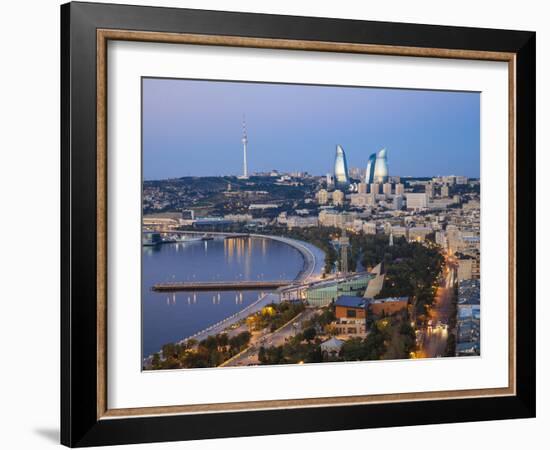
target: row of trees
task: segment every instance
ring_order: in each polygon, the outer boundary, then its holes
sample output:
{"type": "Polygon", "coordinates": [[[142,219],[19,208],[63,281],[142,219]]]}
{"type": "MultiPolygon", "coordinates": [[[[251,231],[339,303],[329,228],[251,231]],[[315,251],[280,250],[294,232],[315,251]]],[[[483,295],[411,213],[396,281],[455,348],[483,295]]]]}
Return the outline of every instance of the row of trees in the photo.
{"type": "Polygon", "coordinates": [[[156,370],[163,369],[192,368],[216,367],[243,350],[248,346],[251,336],[249,332],[245,331],[231,337],[224,333],[213,336],[209,336],[205,339],[199,342],[193,340],[189,340],[185,343],[180,344],[176,343],[171,343],[165,344],[162,348],[162,353],[155,353],[153,356],[150,369],[156,370]]]}
{"type": "Polygon", "coordinates": [[[267,329],[271,332],[276,330],[304,311],[305,305],[300,302],[283,302],[281,303],[268,305],[259,312],[249,317],[247,320],[252,329],[258,330],[267,329]]]}

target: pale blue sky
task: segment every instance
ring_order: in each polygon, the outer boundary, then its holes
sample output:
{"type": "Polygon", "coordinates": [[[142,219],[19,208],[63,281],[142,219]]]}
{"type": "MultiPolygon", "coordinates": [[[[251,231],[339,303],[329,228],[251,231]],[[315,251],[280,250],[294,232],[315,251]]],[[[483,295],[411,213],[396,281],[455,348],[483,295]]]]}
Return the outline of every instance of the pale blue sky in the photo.
{"type": "Polygon", "coordinates": [[[143,173],[146,180],[196,175],[236,175],[242,172],[242,116],[246,115],[248,135],[249,172],[275,169],[286,171],[307,171],[312,174],[322,175],[332,170],[336,143],[340,144],[346,152],[349,167],[366,167],[368,156],[383,147],[387,148],[390,175],[411,176],[432,176],[450,174],[480,177],[480,93],[348,87],[298,85],[143,78],[143,173]]]}

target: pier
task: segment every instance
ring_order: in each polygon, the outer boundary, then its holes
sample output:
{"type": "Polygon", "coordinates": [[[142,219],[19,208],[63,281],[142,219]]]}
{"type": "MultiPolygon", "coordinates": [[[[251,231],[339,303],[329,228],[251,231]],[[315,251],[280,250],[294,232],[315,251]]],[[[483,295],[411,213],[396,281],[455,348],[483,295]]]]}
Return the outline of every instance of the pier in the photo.
{"type": "Polygon", "coordinates": [[[187,291],[223,291],[228,290],[232,291],[253,290],[276,290],[284,286],[288,286],[292,284],[293,280],[275,280],[271,281],[229,281],[197,282],[174,282],[158,283],[152,286],[153,291],[162,292],[187,291]]]}

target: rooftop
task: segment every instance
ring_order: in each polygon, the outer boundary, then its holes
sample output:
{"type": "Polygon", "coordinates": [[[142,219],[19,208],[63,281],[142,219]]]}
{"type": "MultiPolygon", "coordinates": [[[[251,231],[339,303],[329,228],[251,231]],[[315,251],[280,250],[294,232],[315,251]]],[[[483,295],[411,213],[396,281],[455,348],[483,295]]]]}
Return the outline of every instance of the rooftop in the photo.
{"type": "Polygon", "coordinates": [[[395,302],[406,302],[408,301],[408,297],[388,297],[390,298],[378,299],[371,299],[370,298],[369,303],[374,304],[379,304],[395,302]]]}
{"type": "Polygon", "coordinates": [[[350,296],[341,296],[336,300],[335,305],[338,306],[349,307],[360,308],[364,308],[366,305],[366,301],[367,300],[362,297],[350,296]]]}

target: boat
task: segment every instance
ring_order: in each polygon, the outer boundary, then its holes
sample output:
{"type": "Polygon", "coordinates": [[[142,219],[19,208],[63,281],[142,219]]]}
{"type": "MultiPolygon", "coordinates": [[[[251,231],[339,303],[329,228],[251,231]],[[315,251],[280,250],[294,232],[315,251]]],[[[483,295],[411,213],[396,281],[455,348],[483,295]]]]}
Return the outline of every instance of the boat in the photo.
{"type": "Polygon", "coordinates": [[[214,239],[214,237],[210,235],[206,234],[204,234],[201,238],[202,241],[209,241],[214,239]]]}

